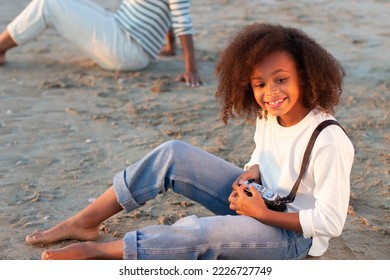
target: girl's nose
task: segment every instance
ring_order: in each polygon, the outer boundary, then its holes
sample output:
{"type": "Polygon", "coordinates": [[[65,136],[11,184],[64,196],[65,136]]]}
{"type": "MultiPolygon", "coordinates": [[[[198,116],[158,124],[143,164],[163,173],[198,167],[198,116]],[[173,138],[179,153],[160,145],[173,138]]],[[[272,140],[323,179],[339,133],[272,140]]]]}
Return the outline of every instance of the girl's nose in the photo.
{"type": "Polygon", "coordinates": [[[269,85],[268,89],[266,94],[269,95],[274,95],[278,93],[279,93],[279,88],[275,85],[269,85]]]}

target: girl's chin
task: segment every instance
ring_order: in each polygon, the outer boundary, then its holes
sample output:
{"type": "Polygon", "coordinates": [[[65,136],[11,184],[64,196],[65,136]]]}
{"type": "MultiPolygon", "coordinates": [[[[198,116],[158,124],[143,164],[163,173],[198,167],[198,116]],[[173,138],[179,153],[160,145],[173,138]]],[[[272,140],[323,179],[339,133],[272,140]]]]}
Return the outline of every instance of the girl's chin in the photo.
{"type": "Polygon", "coordinates": [[[282,108],[278,108],[278,109],[266,107],[266,109],[265,110],[270,114],[274,116],[281,116],[285,113],[283,109],[282,108]]]}

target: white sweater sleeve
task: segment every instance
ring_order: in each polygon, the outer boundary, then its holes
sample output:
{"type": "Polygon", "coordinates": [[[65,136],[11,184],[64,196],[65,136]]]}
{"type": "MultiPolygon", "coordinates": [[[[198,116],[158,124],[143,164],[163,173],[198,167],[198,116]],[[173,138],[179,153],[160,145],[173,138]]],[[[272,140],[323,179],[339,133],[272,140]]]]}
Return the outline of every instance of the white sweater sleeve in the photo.
{"type": "Polygon", "coordinates": [[[353,161],[354,152],[353,147],[349,142],[344,143],[334,143],[323,147],[313,156],[315,188],[313,195],[315,199],[315,207],[311,209],[301,210],[299,214],[300,221],[303,231],[305,237],[326,236],[340,236],[346,219],[349,202],[350,188],[350,174],[353,161]]]}
{"type": "Polygon", "coordinates": [[[255,164],[259,164],[258,160],[260,159],[258,157],[259,153],[259,149],[258,140],[259,142],[261,138],[260,136],[259,119],[257,119],[256,123],[256,127],[254,136],[255,148],[251,155],[250,159],[244,166],[244,170],[249,170],[250,167],[255,164]]]}

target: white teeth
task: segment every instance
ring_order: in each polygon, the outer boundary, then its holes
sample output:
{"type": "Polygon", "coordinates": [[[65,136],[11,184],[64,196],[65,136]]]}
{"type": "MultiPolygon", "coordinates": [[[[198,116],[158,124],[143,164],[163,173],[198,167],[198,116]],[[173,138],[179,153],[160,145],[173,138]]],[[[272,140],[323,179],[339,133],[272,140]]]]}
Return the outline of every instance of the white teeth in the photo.
{"type": "Polygon", "coordinates": [[[280,103],[284,100],[282,99],[279,100],[270,102],[268,103],[271,105],[276,105],[274,104],[280,103]]]}

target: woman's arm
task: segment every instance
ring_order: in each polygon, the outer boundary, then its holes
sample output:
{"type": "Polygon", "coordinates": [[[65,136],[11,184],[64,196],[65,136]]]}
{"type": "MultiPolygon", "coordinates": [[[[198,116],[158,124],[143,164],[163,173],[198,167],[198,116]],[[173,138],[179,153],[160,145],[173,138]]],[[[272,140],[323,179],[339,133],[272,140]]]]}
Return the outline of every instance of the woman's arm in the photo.
{"type": "Polygon", "coordinates": [[[160,53],[160,55],[165,56],[172,56],[176,55],[176,44],[175,35],[173,29],[174,28],[170,28],[166,34],[166,43],[164,47],[162,49],[160,53]]]}
{"type": "Polygon", "coordinates": [[[193,32],[192,19],[190,13],[190,0],[169,0],[168,2],[169,8],[171,12],[172,27],[175,35],[179,37],[183,52],[185,64],[185,72],[177,76],[176,81],[184,81],[188,86],[196,87],[202,84],[202,81],[198,74],[198,71],[196,63],[194,46],[193,39],[193,32]]]}
{"type": "Polygon", "coordinates": [[[179,75],[176,79],[176,81],[183,81],[188,85],[192,87],[197,87],[201,85],[203,83],[200,77],[199,78],[196,62],[193,38],[191,34],[186,34],[188,35],[181,35],[179,36],[183,51],[185,66],[185,72],[179,75]]]}

